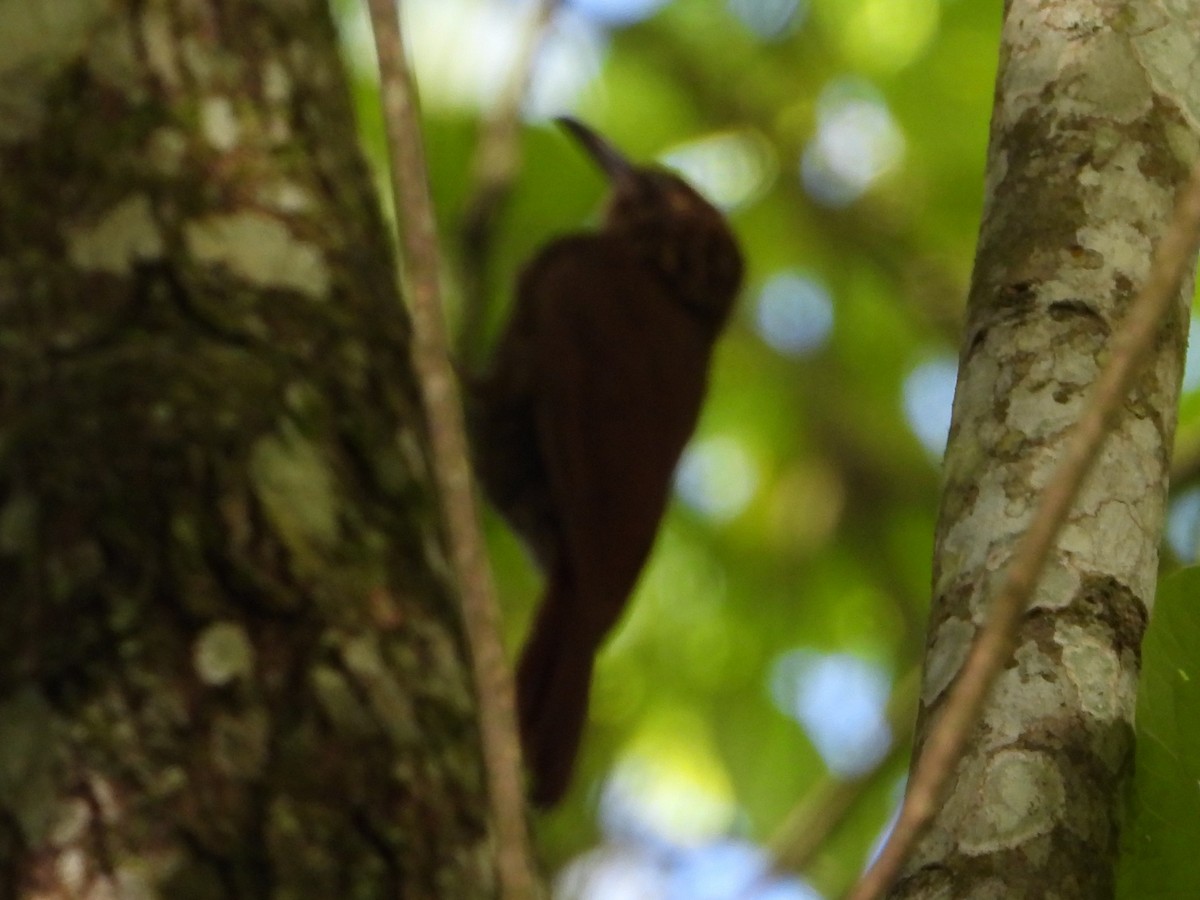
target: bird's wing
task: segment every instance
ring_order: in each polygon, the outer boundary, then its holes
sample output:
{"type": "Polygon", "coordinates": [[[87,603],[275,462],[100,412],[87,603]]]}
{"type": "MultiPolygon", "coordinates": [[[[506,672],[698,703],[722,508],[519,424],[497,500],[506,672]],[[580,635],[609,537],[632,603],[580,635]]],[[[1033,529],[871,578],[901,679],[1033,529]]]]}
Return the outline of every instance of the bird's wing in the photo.
{"type": "Polygon", "coordinates": [[[597,615],[596,627],[606,630],[612,625],[648,556],[669,495],[674,468],[696,421],[705,390],[710,347],[698,326],[656,276],[610,238],[598,235],[574,238],[541,256],[524,281],[536,308],[538,337],[536,427],[562,529],[564,545],[584,613],[597,615]]]}

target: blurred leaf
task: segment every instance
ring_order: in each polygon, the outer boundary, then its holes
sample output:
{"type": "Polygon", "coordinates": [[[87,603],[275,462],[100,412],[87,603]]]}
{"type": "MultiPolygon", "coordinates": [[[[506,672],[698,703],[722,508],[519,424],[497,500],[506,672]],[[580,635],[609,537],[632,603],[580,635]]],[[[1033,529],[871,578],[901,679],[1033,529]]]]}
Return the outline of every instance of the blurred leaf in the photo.
{"type": "Polygon", "coordinates": [[[1143,645],[1136,720],[1137,748],[1131,819],[1125,830],[1117,896],[1125,900],[1173,900],[1194,897],[1200,880],[1200,719],[1200,566],[1179,571],[1162,581],[1143,645]]]}

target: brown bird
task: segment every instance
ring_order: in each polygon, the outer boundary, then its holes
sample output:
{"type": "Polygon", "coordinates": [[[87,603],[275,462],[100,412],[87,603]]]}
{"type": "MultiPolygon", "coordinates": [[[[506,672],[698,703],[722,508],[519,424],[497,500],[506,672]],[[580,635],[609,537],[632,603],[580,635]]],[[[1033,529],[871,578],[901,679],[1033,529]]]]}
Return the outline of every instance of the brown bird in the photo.
{"type": "Polygon", "coordinates": [[[613,191],[600,232],[565,236],[548,244],[521,273],[513,314],[496,346],[488,373],[468,388],[467,417],[478,476],[491,502],[527,544],[548,579],[544,597],[519,663],[517,682],[519,728],[531,781],[530,798],[538,806],[554,805],[567,789],[585,722],[594,656],[623,611],[653,545],[679,456],[694,429],[703,399],[713,344],[728,319],[743,274],[739,248],[721,214],[678,176],[659,169],[633,166],[605,140],[574,119],[558,120],[608,175],[613,191]]]}

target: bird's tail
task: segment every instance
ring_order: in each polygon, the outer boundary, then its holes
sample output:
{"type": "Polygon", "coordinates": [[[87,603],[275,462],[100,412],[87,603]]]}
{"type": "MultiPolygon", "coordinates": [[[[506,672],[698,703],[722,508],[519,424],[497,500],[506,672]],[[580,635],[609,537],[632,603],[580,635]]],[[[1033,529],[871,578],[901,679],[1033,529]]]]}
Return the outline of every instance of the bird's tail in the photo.
{"type": "Polygon", "coordinates": [[[597,643],[595,634],[574,613],[578,601],[569,579],[560,573],[550,580],[533,628],[522,652],[517,675],[518,719],[525,760],[530,778],[530,800],[536,806],[544,808],[554,805],[561,799],[569,784],[587,716],[588,698],[597,643]]]}

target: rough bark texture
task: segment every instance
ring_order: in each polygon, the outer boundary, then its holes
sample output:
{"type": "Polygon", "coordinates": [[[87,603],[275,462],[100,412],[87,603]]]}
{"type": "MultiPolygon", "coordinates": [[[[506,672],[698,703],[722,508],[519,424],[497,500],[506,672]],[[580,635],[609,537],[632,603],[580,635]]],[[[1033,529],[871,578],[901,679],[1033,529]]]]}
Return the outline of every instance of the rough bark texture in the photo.
{"type": "Polygon", "coordinates": [[[0,501],[0,897],[339,898],[469,898],[494,896],[478,743],[457,615],[442,559],[402,307],[396,295],[386,233],[362,162],[324,0],[0,0],[0,501]]]}
{"type": "MultiPolygon", "coordinates": [[[[1123,311],[1141,284],[1179,187],[1197,156],[1200,90],[1194,64],[1200,49],[1200,3],[1011,0],[1007,5],[988,166],[987,196],[971,292],[945,472],[946,484],[936,542],[934,598],[922,699],[922,728],[942,700],[986,611],[985,601],[1029,516],[1100,366],[1123,311]]],[[[1014,659],[999,680],[988,710],[955,774],[954,788],[893,897],[1111,897],[1120,789],[1130,773],[1139,646],[1152,602],[1186,332],[1190,282],[1162,333],[1157,355],[1133,392],[1065,528],[1021,630],[1014,659]]]]}

